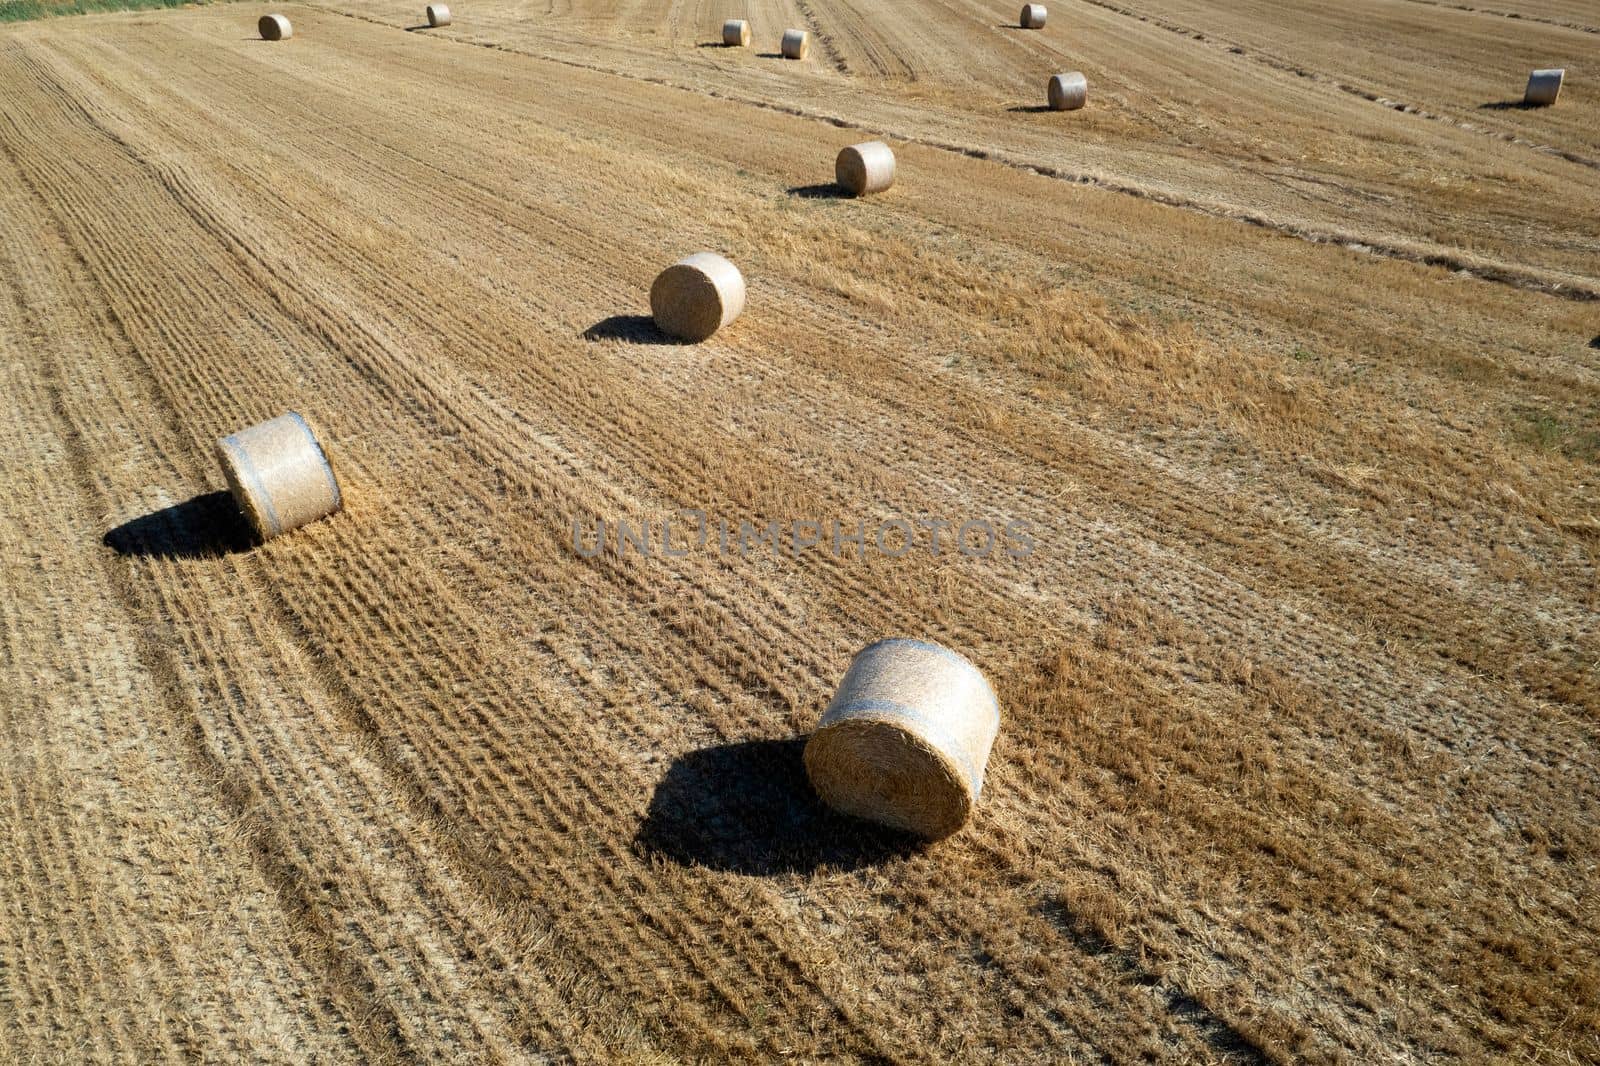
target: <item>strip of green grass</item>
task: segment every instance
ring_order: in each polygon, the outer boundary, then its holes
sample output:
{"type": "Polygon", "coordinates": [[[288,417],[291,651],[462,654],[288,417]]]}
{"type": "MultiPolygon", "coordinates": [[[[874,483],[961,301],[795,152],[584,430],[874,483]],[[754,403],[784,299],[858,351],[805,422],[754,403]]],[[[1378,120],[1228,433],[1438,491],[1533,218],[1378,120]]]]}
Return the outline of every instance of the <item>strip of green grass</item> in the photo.
{"type": "Polygon", "coordinates": [[[0,23],[16,22],[51,17],[113,11],[181,7],[193,2],[193,0],[0,0],[0,23]]]}

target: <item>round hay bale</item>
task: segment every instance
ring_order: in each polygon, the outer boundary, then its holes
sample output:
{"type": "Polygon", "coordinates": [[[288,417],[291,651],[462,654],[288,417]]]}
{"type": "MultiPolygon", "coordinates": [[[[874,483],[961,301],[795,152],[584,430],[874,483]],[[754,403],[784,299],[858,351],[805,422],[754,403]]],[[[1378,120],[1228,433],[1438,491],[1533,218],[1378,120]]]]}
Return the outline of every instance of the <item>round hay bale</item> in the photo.
{"type": "Polygon", "coordinates": [[[284,16],[277,14],[269,14],[261,17],[258,22],[258,29],[260,37],[266,41],[279,41],[289,39],[292,35],[292,30],[289,20],[284,16]]]}
{"type": "Polygon", "coordinates": [[[743,47],[748,46],[750,39],[750,29],[748,21],[740,19],[729,19],[724,22],[722,29],[722,38],[724,46],[735,47],[743,47]]]}
{"type": "Polygon", "coordinates": [[[1553,106],[1557,101],[1563,84],[1565,69],[1542,69],[1533,71],[1530,75],[1525,92],[1524,103],[1529,106],[1553,106]]]}
{"type": "Polygon", "coordinates": [[[1027,3],[1021,9],[1019,24],[1021,28],[1030,29],[1041,29],[1045,26],[1047,17],[1047,10],[1044,5],[1036,3],[1027,3]]]}
{"type": "Polygon", "coordinates": [[[722,256],[708,252],[698,252],[687,257],[662,272],[654,281],[650,294],[652,315],[658,327],[670,335],[691,342],[703,341],[734,320],[743,311],[746,294],[745,282],[738,268],[722,256]]]}
{"type": "Polygon", "coordinates": [[[218,440],[218,453],[232,495],[262,541],[338,511],[342,501],[337,479],[308,421],[292,411],[218,440]]]}
{"type": "Polygon", "coordinates": [[[1070,72],[1052,76],[1047,87],[1048,104],[1051,110],[1074,110],[1083,108],[1086,102],[1087,84],[1085,76],[1080,72],[1070,72]]]}
{"type": "Polygon", "coordinates": [[[980,671],[965,658],[935,643],[898,637],[874,643],[857,654],[803,753],[807,774],[820,797],[834,809],[936,840],[949,835],[966,823],[980,795],[986,763],[1000,724],[998,700],[980,671]]]}
{"type": "Polygon", "coordinates": [[[794,60],[805,60],[809,50],[809,32],[796,29],[787,29],[782,36],[780,50],[783,58],[794,60]]]}
{"type": "Polygon", "coordinates": [[[895,177],[895,157],[889,146],[880,141],[872,141],[846,147],[841,150],[836,159],[835,173],[837,183],[856,197],[884,191],[892,185],[895,177]]]}
{"type": "Polygon", "coordinates": [[[432,29],[451,25],[452,20],[450,11],[447,5],[442,3],[426,5],[426,16],[428,24],[432,29]]]}

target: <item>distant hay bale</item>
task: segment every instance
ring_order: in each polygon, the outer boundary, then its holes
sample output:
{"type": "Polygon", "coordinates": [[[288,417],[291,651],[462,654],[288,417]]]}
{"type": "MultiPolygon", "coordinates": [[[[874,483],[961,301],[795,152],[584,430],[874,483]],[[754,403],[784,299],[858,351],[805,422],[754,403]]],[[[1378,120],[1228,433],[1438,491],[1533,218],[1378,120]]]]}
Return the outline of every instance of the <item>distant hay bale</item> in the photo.
{"type": "Polygon", "coordinates": [[[748,46],[750,39],[750,29],[748,21],[740,19],[729,19],[724,22],[722,29],[722,38],[724,46],[737,47],[743,47],[748,46]]]}
{"type": "Polygon", "coordinates": [[[734,320],[743,311],[746,294],[745,282],[738,268],[722,256],[708,252],[698,252],[687,257],[662,272],[654,281],[650,294],[652,315],[658,327],[670,335],[691,342],[703,341],[734,320]]]}
{"type": "Polygon", "coordinates": [[[1041,29],[1045,26],[1047,17],[1047,10],[1044,5],[1036,3],[1027,3],[1022,7],[1019,22],[1021,28],[1030,29],[1041,29]]]}
{"type": "Polygon", "coordinates": [[[1074,110],[1083,108],[1086,102],[1087,84],[1085,76],[1080,72],[1070,72],[1052,76],[1048,84],[1047,91],[1048,102],[1051,110],[1074,110]]]}
{"type": "Polygon", "coordinates": [[[426,16],[428,24],[432,29],[451,25],[452,20],[450,11],[447,5],[442,3],[426,5],[426,16]]]}
{"type": "Polygon", "coordinates": [[[784,32],[781,41],[781,53],[784,59],[799,60],[805,60],[809,50],[809,32],[801,30],[789,29],[784,32]]]}
{"type": "Polygon", "coordinates": [[[284,16],[277,14],[269,14],[261,17],[258,22],[258,29],[260,37],[267,41],[279,41],[289,39],[292,35],[292,30],[289,20],[284,16]]]}
{"type": "Polygon", "coordinates": [[[874,643],[857,654],[806,747],[804,761],[809,778],[822,799],[836,810],[935,839],[950,835],[967,822],[981,792],[986,763],[1001,720],[997,699],[981,672],[965,658],[937,644],[898,637],[874,643]]]}
{"type": "Polygon", "coordinates": [[[341,505],[341,495],[336,477],[310,425],[300,414],[290,412],[218,440],[219,457],[232,495],[260,538],[266,540],[337,511],[341,505]]]}
{"type": "Polygon", "coordinates": [[[1542,69],[1533,71],[1530,75],[1525,92],[1524,103],[1530,106],[1551,106],[1556,103],[1562,88],[1565,70],[1561,69],[1542,69]]]}
{"type": "Polygon", "coordinates": [[[856,197],[884,191],[892,185],[895,177],[895,157],[889,146],[879,140],[849,146],[841,150],[836,159],[835,173],[837,183],[856,197]]]}

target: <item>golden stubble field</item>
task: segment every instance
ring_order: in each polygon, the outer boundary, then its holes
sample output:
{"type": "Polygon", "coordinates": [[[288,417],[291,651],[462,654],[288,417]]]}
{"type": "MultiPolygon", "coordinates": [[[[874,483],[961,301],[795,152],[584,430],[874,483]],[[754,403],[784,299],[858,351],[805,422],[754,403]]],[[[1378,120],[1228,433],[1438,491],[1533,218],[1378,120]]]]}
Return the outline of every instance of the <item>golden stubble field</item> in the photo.
{"type": "Polygon", "coordinates": [[[1600,726],[1600,65],[1600,18],[1576,0],[1234,4],[1155,0],[1054,4],[1044,32],[1013,30],[1014,6],[938,1],[459,3],[451,29],[419,34],[420,2],[287,7],[295,38],[263,44],[248,5],[62,20],[0,28],[0,665],[0,1057],[19,1062],[842,1059],[913,1062],[1594,1060],[1600,1053],[1600,726]],[[987,671],[1006,713],[976,820],[928,850],[827,814],[806,787],[798,748],[857,647],[895,632],[945,641],[987,671]],[[678,558],[577,550],[573,523],[658,521],[684,507],[734,522],[938,520],[1031,523],[1033,553],[690,551],[678,558]],[[215,437],[290,408],[315,418],[347,491],[343,514],[260,547],[242,537],[212,451],[215,437]],[[727,254],[750,282],[746,315],[702,346],[663,345],[643,316],[653,274],[701,247],[727,254]],[[860,203],[830,196],[833,154],[875,136],[897,149],[897,187],[860,203]],[[1568,67],[1557,109],[1511,108],[1532,66],[1568,67]],[[1048,74],[1086,71],[1086,111],[1038,112],[1048,74]],[[734,14],[755,23],[748,52],[703,47],[734,14]],[[817,37],[805,64],[770,57],[787,25],[817,37]]]}

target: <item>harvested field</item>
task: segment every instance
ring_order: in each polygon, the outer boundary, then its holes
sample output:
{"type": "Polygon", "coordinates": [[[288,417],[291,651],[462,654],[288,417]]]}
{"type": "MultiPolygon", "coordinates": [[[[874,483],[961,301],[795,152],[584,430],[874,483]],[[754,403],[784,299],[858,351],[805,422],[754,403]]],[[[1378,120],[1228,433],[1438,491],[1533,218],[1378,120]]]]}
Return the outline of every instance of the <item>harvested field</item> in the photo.
{"type": "Polygon", "coordinates": [[[892,1061],[1593,1061],[1600,1056],[1600,180],[1594,22],[1573,0],[1224,5],[1172,0],[1052,5],[1046,30],[1019,31],[1014,3],[475,4],[423,35],[416,0],[284,7],[294,38],[264,45],[245,6],[51,20],[0,29],[0,364],[12,412],[0,428],[0,1045],[18,1060],[683,1061],[744,1057],[892,1061]],[[806,785],[800,751],[855,651],[889,634],[933,639],[967,655],[993,683],[1004,714],[973,823],[930,849],[827,813],[806,785]],[[592,551],[595,523],[681,521],[683,508],[735,523],[973,521],[1031,529],[1031,553],[883,552],[682,544],[682,554],[592,551]],[[290,409],[310,417],[340,479],[341,513],[255,546],[226,495],[215,439],[290,409]],[[661,267],[704,248],[736,262],[749,288],[744,313],[701,345],[670,344],[649,322],[648,287],[661,267]],[[897,155],[893,191],[857,202],[820,183],[840,147],[877,137],[897,155]],[[1568,68],[1559,108],[1504,110],[1535,66],[1568,68]],[[1087,109],[1043,113],[1044,79],[1069,68],[1089,77],[1087,109]],[[812,31],[807,63],[773,57],[786,26],[812,31]],[[753,48],[715,48],[725,18],[751,18],[753,48]]]}

